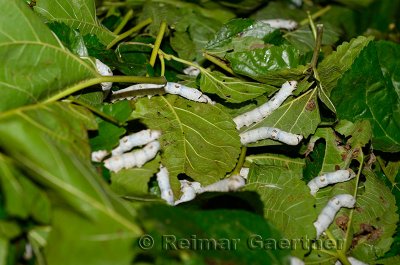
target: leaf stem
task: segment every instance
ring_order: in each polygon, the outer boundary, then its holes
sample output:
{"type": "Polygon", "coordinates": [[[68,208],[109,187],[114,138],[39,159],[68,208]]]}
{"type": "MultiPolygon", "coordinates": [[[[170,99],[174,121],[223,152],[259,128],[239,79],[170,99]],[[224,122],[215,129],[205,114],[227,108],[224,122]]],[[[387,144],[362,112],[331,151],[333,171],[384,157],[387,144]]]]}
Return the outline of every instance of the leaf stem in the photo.
{"type": "Polygon", "coordinates": [[[231,176],[239,174],[241,169],[243,166],[245,162],[246,155],[247,149],[247,147],[243,146],[241,149],[241,153],[239,157],[238,164],[237,162],[236,166],[230,175],[231,176]]]}
{"type": "Polygon", "coordinates": [[[159,54],[159,58],[161,65],[161,71],[160,75],[163,76],[165,76],[165,64],[164,55],[160,53],[159,54]]]}
{"type": "Polygon", "coordinates": [[[154,67],[154,66],[161,43],[164,36],[165,32],[167,26],[166,21],[162,21],[160,27],[159,31],[154,44],[150,59],[150,62],[149,62],[152,67],[154,67]]]}
{"type": "Polygon", "coordinates": [[[143,28],[149,24],[152,23],[152,19],[150,18],[147,19],[141,22],[131,29],[119,35],[111,42],[107,45],[106,49],[109,49],[115,45],[115,44],[131,35],[133,33],[143,28]]]}
{"type": "Polygon", "coordinates": [[[325,233],[328,237],[333,243],[335,248],[336,248],[336,255],[339,260],[340,260],[343,265],[351,265],[351,264],[348,260],[345,254],[345,252],[343,252],[337,249],[337,244],[336,239],[330,231],[328,228],[325,232],[325,233]]]}
{"type": "Polygon", "coordinates": [[[75,98],[71,96],[67,99],[64,101],[79,105],[88,109],[95,114],[104,120],[105,120],[119,127],[122,127],[126,125],[126,123],[122,123],[113,117],[101,111],[93,106],[75,98]]]}
{"type": "Polygon", "coordinates": [[[229,73],[233,75],[235,75],[235,74],[231,68],[227,66],[227,64],[221,60],[205,52],[206,53],[203,53],[204,58],[205,58],[216,65],[224,70],[229,73]]]}
{"type": "Polygon", "coordinates": [[[317,33],[315,25],[313,20],[311,16],[309,11],[307,11],[307,15],[309,22],[310,28],[311,28],[314,39],[315,41],[317,38],[317,33]]]}
{"type": "MultiPolygon", "coordinates": [[[[329,5],[325,7],[324,8],[319,10],[315,13],[310,16],[311,19],[314,20],[320,17],[326,13],[331,9],[331,6],[329,5]]],[[[308,17],[304,19],[298,24],[302,26],[303,26],[309,23],[309,17],[308,17]]]]}
{"type": "Polygon", "coordinates": [[[164,77],[152,77],[130,76],[101,76],[82,81],[52,96],[44,101],[45,104],[51,102],[56,101],[69,95],[88,87],[105,82],[113,82],[136,83],[146,83],[163,84],[167,83],[164,77]]]}
{"type": "Polygon", "coordinates": [[[125,15],[123,18],[123,20],[121,22],[113,32],[115,34],[119,34],[126,25],[128,22],[133,16],[133,11],[131,8],[125,15]]]}
{"type": "MultiPolygon", "coordinates": [[[[346,233],[344,240],[344,247],[341,252],[344,254],[350,246],[350,233],[353,219],[354,209],[351,209],[350,211],[349,220],[347,224],[347,228],[346,233]]],[[[356,199],[357,198],[357,194],[360,176],[363,168],[364,162],[364,155],[361,149],[359,154],[360,156],[360,164],[356,177],[356,183],[355,188],[353,193],[353,197],[356,199]]]]}
{"type": "MultiPolygon", "coordinates": [[[[323,25],[321,24],[317,24],[316,41],[313,53],[312,61],[311,62],[311,66],[313,70],[314,74],[315,74],[316,71],[315,71],[318,61],[319,54],[321,47],[322,43],[323,29],[323,25]]],[[[320,78],[316,79],[319,80],[319,79],[320,78]]],[[[317,75],[318,77],[318,74],[317,75]]]]}

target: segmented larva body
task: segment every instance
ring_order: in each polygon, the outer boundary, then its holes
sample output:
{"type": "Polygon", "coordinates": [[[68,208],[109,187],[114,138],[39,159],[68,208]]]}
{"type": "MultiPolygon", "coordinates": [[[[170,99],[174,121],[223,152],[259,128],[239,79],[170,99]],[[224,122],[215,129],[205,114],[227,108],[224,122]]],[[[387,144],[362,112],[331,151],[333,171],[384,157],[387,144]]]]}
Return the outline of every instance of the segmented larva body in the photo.
{"type": "Polygon", "coordinates": [[[186,68],[183,71],[183,73],[189,76],[196,77],[200,74],[200,72],[199,68],[192,66],[190,66],[186,68]]]}
{"type": "Polygon", "coordinates": [[[269,24],[272,28],[285,29],[290,31],[296,29],[298,25],[296,21],[292,20],[282,19],[270,19],[266,20],[261,20],[261,22],[269,24]]]}
{"type": "Polygon", "coordinates": [[[330,199],[328,203],[323,209],[319,215],[317,221],[313,223],[315,227],[317,232],[317,238],[326,230],[333,221],[335,216],[340,209],[340,208],[344,207],[349,208],[353,208],[355,205],[355,199],[352,195],[346,194],[339,194],[341,195],[337,195],[330,199]]]}
{"type": "MultiPolygon", "coordinates": [[[[351,265],[368,265],[368,264],[361,261],[353,257],[347,257],[347,258],[351,265]]],[[[342,265],[342,264],[338,259],[335,263],[335,265],[342,265]]]]}
{"type": "Polygon", "coordinates": [[[245,184],[245,180],[242,176],[238,175],[234,175],[230,177],[211,184],[202,188],[198,191],[198,193],[209,192],[224,192],[235,191],[244,186],[245,184]]]}
{"type": "Polygon", "coordinates": [[[207,95],[203,94],[200,90],[182,85],[177,83],[171,82],[167,82],[167,84],[165,85],[153,84],[149,84],[145,83],[133,85],[129,87],[113,92],[112,96],[112,100],[115,101],[123,99],[128,99],[133,97],[129,96],[127,97],[123,95],[133,91],[146,90],[155,89],[159,89],[163,88],[165,92],[171,94],[178,95],[192,101],[204,103],[215,104],[215,102],[210,99],[207,95]]]}
{"type": "Polygon", "coordinates": [[[269,101],[262,105],[250,111],[245,113],[238,116],[233,119],[236,125],[238,130],[244,126],[248,126],[252,124],[260,121],[267,117],[283,103],[292,93],[297,87],[297,81],[288,81],[283,84],[281,88],[269,101]]]}
{"type": "Polygon", "coordinates": [[[315,196],[315,195],[319,189],[328,186],[328,185],[346,181],[350,180],[355,177],[355,173],[349,170],[337,170],[337,171],[324,174],[313,179],[307,184],[310,189],[310,191],[311,195],[315,196]]]}
{"type": "Polygon", "coordinates": [[[198,182],[191,182],[186,180],[182,180],[180,181],[181,185],[181,192],[182,194],[179,200],[175,201],[175,205],[177,205],[181,203],[193,200],[196,196],[196,195],[201,189],[201,184],[198,182]]]}
{"type": "Polygon", "coordinates": [[[165,85],[164,89],[166,93],[178,95],[187,99],[190,100],[198,102],[205,103],[216,104],[209,97],[197,89],[185,86],[177,83],[171,82],[167,82],[166,87],[165,85]]]}
{"type": "Polygon", "coordinates": [[[240,171],[239,175],[246,180],[247,180],[249,172],[249,168],[245,167],[242,167],[240,171]]]}
{"type": "Polygon", "coordinates": [[[162,84],[140,83],[142,84],[138,84],[132,85],[123,89],[121,89],[117,91],[113,91],[112,94],[115,95],[127,93],[133,91],[143,90],[160,89],[164,87],[164,85],[162,84]]]}
{"type": "Polygon", "coordinates": [[[166,201],[169,205],[174,205],[174,199],[173,192],[170,185],[169,177],[169,173],[166,167],[165,167],[161,165],[158,173],[156,174],[157,178],[158,185],[160,189],[161,193],[161,198],[166,201]]]}
{"type": "Polygon", "coordinates": [[[112,157],[104,161],[105,167],[111,171],[117,172],[124,168],[127,169],[134,167],[141,167],[147,162],[153,159],[156,155],[160,148],[160,142],[156,141],[151,142],[141,149],[115,156],[112,157]]]}
{"type": "Polygon", "coordinates": [[[255,142],[265,139],[270,139],[278,141],[284,143],[288,145],[297,145],[302,141],[303,137],[302,135],[293,134],[288,132],[283,131],[277,128],[269,127],[261,127],[256,129],[255,129],[244,132],[240,134],[241,142],[244,145],[255,142]]]}
{"type": "Polygon", "coordinates": [[[186,180],[181,180],[181,189],[182,195],[180,199],[175,202],[175,205],[192,200],[199,194],[206,192],[224,192],[235,191],[244,186],[245,184],[245,180],[242,176],[238,175],[234,175],[230,177],[216,182],[204,187],[201,187],[201,184],[197,182],[190,182],[186,180]]]}
{"type": "MultiPolygon", "coordinates": [[[[95,61],[97,70],[102,76],[113,76],[113,74],[111,70],[107,65],[100,61],[101,60],[96,59],[95,61]]],[[[104,82],[100,84],[102,85],[101,86],[103,91],[108,91],[110,90],[112,86],[112,82],[104,82]]]]}
{"type": "Polygon", "coordinates": [[[132,149],[133,147],[145,145],[153,141],[158,139],[161,135],[161,131],[146,129],[148,130],[143,130],[139,132],[128,135],[120,139],[118,147],[112,150],[112,155],[115,156],[120,155],[132,149]]]}
{"type": "Polygon", "coordinates": [[[303,261],[296,257],[292,256],[290,256],[290,265],[304,265],[305,263],[303,261]]]}
{"type": "Polygon", "coordinates": [[[105,150],[97,150],[99,151],[95,151],[91,153],[91,160],[94,162],[99,162],[103,161],[104,158],[108,155],[109,155],[109,152],[105,150]]]}

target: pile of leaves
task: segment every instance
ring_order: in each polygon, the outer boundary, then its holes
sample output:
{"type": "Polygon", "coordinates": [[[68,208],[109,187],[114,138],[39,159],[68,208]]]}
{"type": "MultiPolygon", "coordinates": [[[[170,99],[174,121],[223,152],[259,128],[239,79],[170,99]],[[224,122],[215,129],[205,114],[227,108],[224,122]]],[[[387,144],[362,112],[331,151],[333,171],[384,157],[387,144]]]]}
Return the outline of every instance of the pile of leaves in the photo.
{"type": "Polygon", "coordinates": [[[0,264],[288,264],[291,256],[299,258],[307,264],[348,264],[350,256],[369,264],[400,264],[400,231],[398,227],[400,198],[400,68],[399,1],[380,0],[286,1],[239,0],[235,1],[109,0],[0,0],[2,11],[0,18],[0,89],[0,264]],[[161,153],[142,167],[111,172],[100,163],[91,162],[91,151],[112,150],[123,136],[146,128],[160,130],[161,153]],[[250,167],[246,185],[235,193],[204,193],[192,201],[171,207],[161,200],[156,177],[160,163],[167,167],[175,200],[181,196],[179,180],[197,181],[206,186],[237,173],[243,167],[250,167]],[[112,92],[136,83],[165,83],[167,79],[198,89],[216,101],[214,105],[191,101],[176,95],[154,94],[137,95],[129,100],[112,101],[109,93],[103,92],[99,83],[113,81],[112,92]],[[295,93],[268,117],[238,131],[232,118],[266,103],[289,79],[299,82],[295,93]],[[357,201],[354,209],[341,209],[325,234],[318,241],[313,223],[331,197],[344,193],[354,195],[357,201]],[[262,140],[243,147],[238,133],[264,126],[273,127],[305,137],[298,146],[289,146],[273,140],[262,140]],[[177,238],[240,239],[237,249],[163,249],[164,235],[173,235],[177,238]],[[323,188],[314,197],[306,184],[316,176],[348,167],[357,174],[352,180],[323,188]],[[262,239],[309,240],[307,247],[249,247],[248,240],[255,234],[262,239]],[[259,21],[276,18],[297,21],[295,30],[274,28],[259,21]],[[103,77],[96,71],[95,57],[113,69],[114,77],[103,77]],[[143,235],[150,235],[154,241],[151,250],[142,244],[143,235]],[[190,66],[201,70],[198,76],[185,75],[183,70],[190,66]],[[341,243],[328,249],[326,241],[341,243]]]}

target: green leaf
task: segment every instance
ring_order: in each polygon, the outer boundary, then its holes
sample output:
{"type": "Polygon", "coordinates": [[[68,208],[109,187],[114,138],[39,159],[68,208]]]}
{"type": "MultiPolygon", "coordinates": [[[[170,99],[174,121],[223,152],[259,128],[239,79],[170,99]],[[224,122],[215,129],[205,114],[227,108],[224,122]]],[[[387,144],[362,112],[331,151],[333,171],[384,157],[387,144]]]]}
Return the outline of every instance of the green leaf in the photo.
{"type": "Polygon", "coordinates": [[[2,237],[0,237],[0,265],[7,265],[7,258],[8,254],[9,244],[8,240],[2,237]]]}
{"type": "Polygon", "coordinates": [[[94,34],[106,45],[116,38],[116,35],[101,25],[96,16],[96,9],[94,0],[77,0],[73,1],[63,0],[39,0],[34,8],[35,11],[48,21],[64,23],[74,29],[78,29],[82,35],[90,34],[94,34]]]}
{"type": "MultiPolygon", "coordinates": [[[[311,238],[315,238],[316,232],[313,223],[317,216],[313,206],[315,199],[310,194],[309,189],[301,179],[301,174],[288,169],[274,166],[267,166],[255,165],[251,167],[248,179],[248,183],[245,189],[258,192],[264,204],[264,217],[284,232],[286,238],[290,239],[311,238]]],[[[308,250],[299,248],[294,250],[297,253],[304,253],[308,250]]]]}
{"type": "Polygon", "coordinates": [[[20,227],[17,223],[12,221],[8,221],[0,220],[0,238],[13,239],[20,235],[22,232],[21,228],[20,227]]]}
{"type": "Polygon", "coordinates": [[[393,240],[392,236],[396,229],[396,224],[399,220],[399,216],[396,212],[397,209],[395,199],[389,189],[380,181],[378,179],[372,171],[366,169],[362,172],[366,175],[365,192],[357,197],[357,211],[354,217],[352,226],[355,234],[360,236],[353,238],[353,241],[355,246],[352,253],[355,257],[367,261],[372,261],[379,257],[381,257],[389,250],[393,240]]]}
{"type": "Polygon", "coordinates": [[[234,49],[235,45],[237,47],[239,42],[245,41],[246,43],[248,37],[253,37],[252,40],[257,39],[262,40],[272,33],[276,31],[276,29],[272,28],[266,23],[258,22],[252,19],[233,19],[224,25],[215,35],[213,39],[208,42],[205,48],[208,53],[212,54],[221,58],[224,58],[227,52],[234,49]]]}
{"type": "Polygon", "coordinates": [[[83,80],[100,76],[95,69],[75,56],[62,46],[59,41],[53,34],[29,8],[21,1],[16,1],[0,0],[4,13],[0,18],[0,24],[5,25],[0,33],[0,57],[3,64],[8,66],[2,71],[0,71],[0,88],[2,91],[2,96],[0,100],[0,111],[11,109],[17,107],[42,101],[54,95],[83,80]]]}
{"type": "Polygon", "coordinates": [[[266,19],[290,19],[295,21],[299,21],[303,19],[307,18],[307,16],[306,12],[299,12],[299,9],[295,8],[293,8],[293,5],[287,1],[270,1],[266,6],[261,9],[257,10],[258,11],[252,14],[251,13],[251,18],[259,20],[266,19]]]}
{"type": "Polygon", "coordinates": [[[216,94],[228,102],[236,103],[240,103],[248,100],[253,99],[263,94],[267,94],[267,96],[278,89],[274,87],[269,85],[254,82],[250,82],[242,80],[238,78],[225,76],[225,75],[217,71],[211,72],[202,71],[200,82],[200,87],[203,92],[211,93],[216,94]]]}
{"type": "Polygon", "coordinates": [[[311,138],[310,143],[314,143],[320,139],[325,139],[325,149],[323,158],[321,162],[321,167],[319,172],[315,172],[315,175],[309,177],[313,178],[326,173],[335,171],[340,169],[344,169],[348,160],[351,159],[351,155],[345,147],[341,142],[339,137],[336,134],[331,128],[318,128],[315,133],[311,138]]]}
{"type": "MultiPolygon", "coordinates": [[[[284,131],[302,135],[306,138],[315,131],[320,121],[319,109],[316,96],[316,89],[310,90],[302,95],[282,105],[269,116],[265,118],[261,121],[253,124],[245,128],[242,132],[262,127],[273,127],[278,128],[284,131]]],[[[268,140],[262,140],[255,143],[249,144],[249,146],[256,146],[275,145],[280,144],[278,141],[268,140]]]]}
{"type": "Polygon", "coordinates": [[[27,236],[35,257],[35,259],[39,265],[45,265],[46,263],[43,251],[43,249],[46,245],[47,244],[48,236],[51,230],[51,226],[36,226],[29,230],[28,235],[29,236],[27,236]]]}
{"type": "Polygon", "coordinates": [[[22,175],[14,166],[9,159],[0,154],[0,181],[5,200],[5,208],[10,216],[18,217],[22,219],[27,219],[30,215],[37,221],[43,223],[48,223],[50,220],[50,202],[46,194],[33,184],[29,179],[22,175]]]}
{"type": "Polygon", "coordinates": [[[366,144],[370,142],[372,135],[371,126],[368,120],[360,120],[358,121],[354,124],[346,120],[342,120],[335,126],[335,130],[347,137],[351,136],[349,140],[346,142],[353,148],[360,147],[364,147],[366,144]]]}
{"type": "Polygon", "coordinates": [[[301,172],[304,166],[305,166],[305,162],[304,159],[300,158],[294,158],[287,156],[279,154],[271,153],[263,153],[265,154],[252,155],[246,156],[246,162],[253,163],[257,164],[257,165],[281,167],[294,172],[301,172]]]}
{"type": "Polygon", "coordinates": [[[177,52],[179,57],[183,59],[191,61],[195,59],[196,57],[196,47],[195,45],[190,38],[190,35],[186,32],[175,32],[171,38],[170,39],[170,43],[173,49],[177,52]]]}
{"type": "MultiPolygon", "coordinates": [[[[51,132],[59,136],[63,134],[66,124],[70,123],[71,119],[58,117],[59,113],[55,111],[63,103],[56,103],[28,108],[24,112],[20,111],[0,116],[0,148],[11,157],[33,180],[52,194],[52,217],[51,221],[52,229],[45,250],[47,264],[78,264],[82,262],[86,264],[130,264],[133,254],[132,248],[133,240],[142,232],[135,222],[135,211],[129,208],[112,193],[108,189],[91,165],[89,158],[84,159],[76,155],[68,142],[73,136],[66,134],[67,141],[49,137],[42,119],[52,120],[51,132]],[[37,114],[35,123],[20,114],[37,114]],[[97,251],[105,248],[110,251],[97,251]]],[[[80,121],[79,125],[84,128],[84,124],[80,121]]],[[[85,145],[89,145],[86,138],[85,145]]]]}
{"type": "Polygon", "coordinates": [[[160,158],[158,155],[157,157],[140,168],[133,168],[125,170],[122,170],[117,173],[111,173],[111,184],[110,188],[119,196],[126,196],[132,198],[144,198],[149,197],[149,182],[151,177],[159,171],[160,158]]]}
{"type": "Polygon", "coordinates": [[[377,261],[379,264],[386,265],[399,264],[400,262],[400,257],[399,255],[397,256],[391,257],[383,259],[380,259],[377,261]]]}
{"type": "Polygon", "coordinates": [[[396,152],[400,151],[400,136],[398,132],[400,131],[400,102],[399,98],[400,92],[399,80],[400,76],[397,71],[400,66],[396,59],[400,54],[400,46],[387,42],[372,42],[361,52],[359,56],[354,62],[350,70],[344,74],[338,83],[336,88],[332,92],[331,98],[336,107],[339,119],[346,119],[354,122],[362,120],[367,120],[371,123],[373,135],[372,142],[374,149],[390,152],[396,152]]]}
{"type": "Polygon", "coordinates": [[[66,24],[57,22],[53,22],[48,24],[48,27],[57,35],[58,39],[62,42],[63,46],[67,48],[73,53],[78,56],[86,57],[88,56],[87,51],[84,40],[82,36],[78,31],[67,26],[66,24]]]}
{"type": "Polygon", "coordinates": [[[239,137],[234,124],[230,116],[217,107],[209,104],[197,103],[180,98],[176,96],[155,96],[150,99],[143,98],[137,101],[135,115],[140,118],[150,129],[157,129],[162,131],[162,135],[160,139],[162,148],[162,164],[168,168],[171,179],[179,174],[184,173],[205,185],[212,183],[225,176],[225,174],[233,169],[240,151],[240,144],[239,137]]]}
{"type": "MultiPolygon", "coordinates": [[[[299,51],[292,46],[273,46],[265,48],[255,49],[248,51],[243,51],[228,53],[225,58],[230,62],[230,66],[235,73],[247,76],[262,82],[275,78],[286,78],[286,80],[298,80],[303,73],[305,69],[300,67],[299,66],[299,51]],[[295,68],[299,67],[299,70],[295,68]]],[[[280,87],[285,81],[278,83],[280,87]]],[[[271,85],[275,85],[275,83],[267,83],[271,85]]]]}
{"type": "Polygon", "coordinates": [[[330,96],[332,90],[336,87],[338,80],[342,77],[344,73],[350,69],[354,61],[360,53],[368,44],[372,39],[360,36],[348,42],[345,42],[338,46],[337,50],[325,58],[318,66],[318,71],[323,90],[325,95],[330,96]]]}
{"type": "MultiPolygon", "coordinates": [[[[98,128],[98,134],[89,140],[93,151],[102,150],[110,150],[115,147],[118,143],[121,136],[125,134],[126,130],[125,128],[116,125],[100,118],[97,118],[98,128]]],[[[126,122],[130,116],[132,109],[130,105],[129,101],[121,101],[113,104],[107,104],[101,105],[100,110],[106,114],[112,116],[118,121],[122,123],[126,122]]]]}
{"type": "MultiPolygon", "coordinates": [[[[313,50],[315,46],[315,40],[308,24],[299,28],[294,31],[285,34],[285,38],[295,47],[304,52],[314,51],[313,50]]],[[[322,45],[332,45],[336,43],[339,39],[339,33],[333,28],[328,24],[324,24],[323,36],[322,41],[322,45]]]]}
{"type": "Polygon", "coordinates": [[[156,260],[155,264],[182,264],[183,260],[175,255],[183,251],[191,261],[195,260],[194,264],[288,264],[288,249],[278,248],[267,249],[267,244],[263,241],[278,242],[283,238],[275,227],[260,216],[245,211],[231,210],[198,211],[182,209],[178,207],[173,208],[154,204],[140,209],[139,213],[145,230],[154,240],[154,248],[143,253],[151,256],[156,260]],[[186,248],[179,247],[179,242],[187,241],[186,248]],[[219,243],[219,248],[214,248],[213,240],[219,243]],[[182,262],[168,263],[178,259],[182,262]],[[179,250],[174,251],[174,244],[179,250]],[[190,222],[186,219],[190,216],[190,222]]]}

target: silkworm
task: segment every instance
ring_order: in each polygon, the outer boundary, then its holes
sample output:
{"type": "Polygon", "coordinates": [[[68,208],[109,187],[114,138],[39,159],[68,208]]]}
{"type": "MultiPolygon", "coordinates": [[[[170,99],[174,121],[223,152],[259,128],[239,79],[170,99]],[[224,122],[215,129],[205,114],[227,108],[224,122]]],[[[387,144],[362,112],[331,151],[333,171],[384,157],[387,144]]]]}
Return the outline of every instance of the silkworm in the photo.
{"type": "Polygon", "coordinates": [[[183,73],[189,76],[196,77],[200,74],[200,70],[197,67],[191,66],[188,67],[183,70],[183,73]]]}
{"type": "Polygon", "coordinates": [[[304,265],[305,263],[300,259],[296,257],[292,256],[290,256],[290,265],[304,265]]]}
{"type": "MultiPolygon", "coordinates": [[[[351,265],[368,265],[368,264],[361,261],[353,257],[347,257],[347,258],[351,265]]],[[[335,263],[335,265],[342,265],[342,264],[338,259],[335,263]]]]}
{"type": "Polygon", "coordinates": [[[178,95],[192,101],[204,103],[215,104],[215,102],[210,99],[207,95],[203,94],[200,90],[182,85],[177,83],[171,82],[167,82],[166,85],[153,84],[149,84],[145,83],[133,85],[129,87],[113,92],[112,97],[112,101],[120,100],[128,98],[133,98],[130,96],[126,96],[129,92],[134,91],[154,89],[164,89],[165,93],[171,94],[178,95]]]}
{"type": "Polygon", "coordinates": [[[181,189],[182,195],[180,199],[175,202],[175,205],[192,200],[199,194],[206,192],[224,192],[235,191],[244,186],[245,184],[245,180],[242,176],[238,175],[234,175],[230,177],[216,182],[204,187],[202,187],[200,183],[196,182],[190,182],[186,180],[181,180],[181,189]]]}
{"type": "Polygon", "coordinates": [[[297,22],[293,20],[281,19],[269,19],[267,20],[260,20],[261,22],[269,24],[272,28],[285,29],[290,31],[296,29],[298,25],[298,23],[297,22]]]}
{"type": "Polygon", "coordinates": [[[254,123],[259,122],[270,115],[273,111],[277,109],[292,93],[297,87],[297,81],[288,81],[283,84],[281,88],[269,101],[262,105],[248,112],[242,114],[238,116],[233,119],[236,125],[238,130],[244,126],[248,126],[254,123]]]}
{"type": "Polygon", "coordinates": [[[181,186],[181,192],[182,194],[179,200],[175,201],[175,205],[177,205],[181,203],[193,200],[196,196],[196,195],[201,189],[201,184],[198,182],[192,182],[185,180],[180,180],[181,186]]]}
{"type": "Polygon", "coordinates": [[[133,147],[146,145],[147,144],[153,141],[158,139],[161,135],[161,131],[146,129],[148,130],[143,130],[136,133],[131,134],[120,139],[119,144],[116,148],[112,150],[112,155],[115,156],[120,155],[132,149],[133,147]]]}
{"type": "Polygon", "coordinates": [[[240,171],[239,175],[246,180],[247,180],[249,172],[249,168],[245,167],[242,167],[240,171]]]}
{"type": "Polygon", "coordinates": [[[245,184],[245,180],[242,176],[238,175],[234,175],[230,177],[216,182],[202,188],[198,191],[198,193],[209,192],[224,192],[235,191],[244,186],[245,184]]]}
{"type": "Polygon", "coordinates": [[[91,160],[94,162],[99,162],[103,161],[104,158],[108,155],[109,155],[109,152],[106,150],[97,150],[99,151],[95,151],[91,153],[91,160]]]}
{"type": "Polygon", "coordinates": [[[355,173],[349,170],[338,170],[334,172],[330,172],[317,177],[308,182],[307,186],[311,189],[310,190],[311,195],[315,195],[319,189],[327,186],[331,184],[333,184],[350,180],[355,177],[355,173]]]}
{"type": "Polygon", "coordinates": [[[171,82],[167,82],[166,87],[165,85],[164,89],[166,93],[178,95],[187,99],[190,100],[198,102],[205,103],[215,104],[207,95],[203,94],[200,90],[182,85],[177,83],[171,82]]]}
{"type": "MultiPolygon", "coordinates": [[[[96,59],[95,61],[97,70],[102,76],[113,76],[113,72],[111,70],[107,65],[100,61],[101,60],[96,59]]],[[[108,91],[110,90],[112,86],[112,82],[102,82],[101,85],[103,91],[108,91]]]]}
{"type": "Polygon", "coordinates": [[[255,129],[244,132],[240,134],[241,142],[244,145],[255,142],[265,139],[270,139],[278,141],[284,143],[288,145],[298,145],[304,137],[301,135],[294,134],[280,130],[281,129],[270,127],[261,127],[256,129],[255,129]]]}
{"type": "Polygon", "coordinates": [[[104,166],[110,170],[110,171],[117,172],[124,168],[127,169],[134,167],[141,167],[147,162],[153,159],[156,155],[160,148],[160,142],[156,141],[151,142],[141,149],[115,156],[112,157],[104,161],[104,166]]]}
{"type": "Polygon", "coordinates": [[[169,173],[167,169],[167,168],[160,164],[159,171],[157,174],[156,173],[158,185],[160,189],[161,193],[161,198],[171,205],[174,205],[174,199],[173,192],[170,185],[169,177],[169,173]]]}
{"type": "Polygon", "coordinates": [[[317,238],[326,230],[333,221],[335,216],[340,209],[340,208],[344,207],[349,208],[353,208],[355,205],[355,199],[352,195],[346,194],[339,194],[341,195],[337,195],[330,199],[328,203],[323,209],[319,215],[316,222],[314,222],[314,225],[316,229],[317,233],[317,238]]]}

